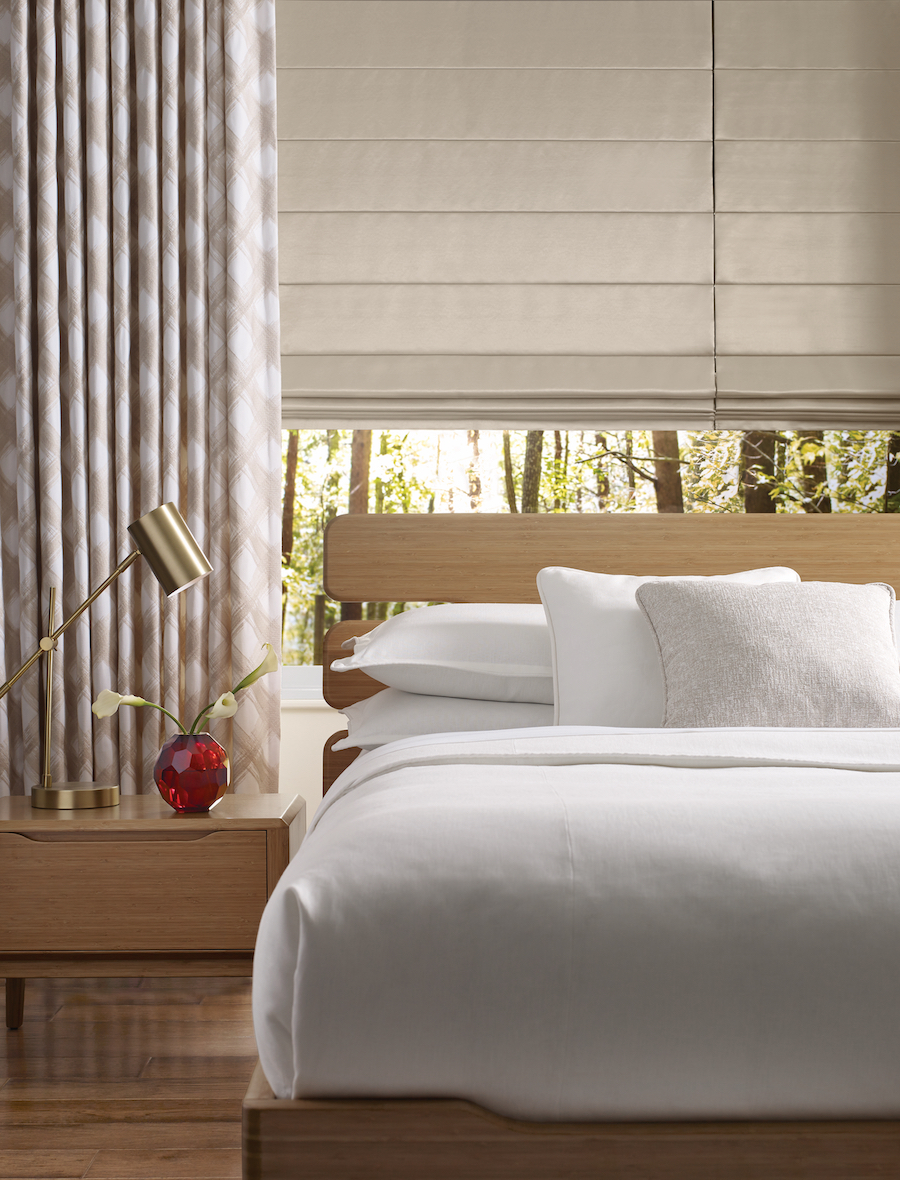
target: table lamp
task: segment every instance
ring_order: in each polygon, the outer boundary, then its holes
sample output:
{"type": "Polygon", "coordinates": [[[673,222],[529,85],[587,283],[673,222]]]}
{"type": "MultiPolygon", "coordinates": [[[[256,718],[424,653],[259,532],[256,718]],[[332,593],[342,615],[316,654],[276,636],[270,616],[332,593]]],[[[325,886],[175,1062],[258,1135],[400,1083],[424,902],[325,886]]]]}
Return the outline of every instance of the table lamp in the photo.
{"type": "Polygon", "coordinates": [[[55,629],[56,589],[49,591],[49,622],[47,635],[41,639],[38,649],[0,689],[0,699],[42,656],[46,657],[46,686],[43,725],[43,773],[40,785],[32,788],[32,807],[61,810],[115,806],[119,801],[119,786],[115,784],[80,783],[67,782],[53,785],[50,769],[50,742],[52,707],[52,658],[58,639],[85,610],[127,569],[143,555],[166,595],[172,597],[210,574],[212,567],[173,503],[168,503],[153,510],[127,527],[137,547],[67,620],[55,629]]]}

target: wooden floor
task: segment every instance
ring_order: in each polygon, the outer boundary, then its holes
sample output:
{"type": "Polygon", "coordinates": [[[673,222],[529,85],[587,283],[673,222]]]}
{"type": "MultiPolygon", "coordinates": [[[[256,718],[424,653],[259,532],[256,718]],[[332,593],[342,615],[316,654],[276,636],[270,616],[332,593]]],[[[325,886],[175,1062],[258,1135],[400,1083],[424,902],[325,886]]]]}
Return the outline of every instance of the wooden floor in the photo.
{"type": "Polygon", "coordinates": [[[251,1019],[249,979],[30,980],[27,986],[24,1023],[18,1031],[6,1030],[0,1065],[0,1179],[7,1180],[88,1178],[94,1180],[225,1180],[241,1176],[241,1102],[257,1057],[251,1019]]]}

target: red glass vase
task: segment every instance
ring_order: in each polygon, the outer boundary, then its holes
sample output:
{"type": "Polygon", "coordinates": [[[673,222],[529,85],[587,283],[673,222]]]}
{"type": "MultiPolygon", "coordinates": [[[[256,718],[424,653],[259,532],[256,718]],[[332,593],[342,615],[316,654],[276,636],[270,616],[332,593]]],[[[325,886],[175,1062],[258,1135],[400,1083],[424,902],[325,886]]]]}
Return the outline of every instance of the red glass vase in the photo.
{"type": "Polygon", "coordinates": [[[226,793],[230,780],[230,765],[226,750],[207,733],[191,734],[178,734],[165,741],[154,767],[154,779],[164,800],[178,813],[206,812],[226,793]]]}

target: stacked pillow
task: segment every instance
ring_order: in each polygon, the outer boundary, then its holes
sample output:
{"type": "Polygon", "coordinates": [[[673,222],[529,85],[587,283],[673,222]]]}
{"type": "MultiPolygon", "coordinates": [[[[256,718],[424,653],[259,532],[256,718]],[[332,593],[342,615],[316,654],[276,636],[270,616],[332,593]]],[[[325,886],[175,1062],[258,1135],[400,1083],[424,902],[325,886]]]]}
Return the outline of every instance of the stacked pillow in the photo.
{"type": "Polygon", "coordinates": [[[388,688],[343,710],[348,720],[348,737],[333,744],[335,750],[354,748],[368,749],[403,738],[442,732],[467,732],[553,725],[553,706],[548,704],[469,699],[408,693],[398,689],[388,688]]]}
{"type": "Polygon", "coordinates": [[[361,670],[390,688],[346,709],[349,736],[332,748],[371,747],[402,737],[434,732],[458,732],[553,724],[553,681],[549,634],[542,606],[525,604],[446,604],[412,610],[395,616],[368,633],[342,645],[353,653],[331,664],[336,671],[361,670]]]}
{"type": "Polygon", "coordinates": [[[775,567],[712,577],[637,577],[548,566],[536,578],[542,606],[511,604],[450,604],[407,611],[346,644],[353,654],[331,664],[337,671],[360,669],[389,688],[347,709],[349,736],[333,748],[370,747],[418,734],[531,727],[552,724],[650,728],[662,726],[839,725],[847,727],[900,724],[900,682],[893,630],[893,592],[890,587],[801,582],[795,570],[775,567]]]}

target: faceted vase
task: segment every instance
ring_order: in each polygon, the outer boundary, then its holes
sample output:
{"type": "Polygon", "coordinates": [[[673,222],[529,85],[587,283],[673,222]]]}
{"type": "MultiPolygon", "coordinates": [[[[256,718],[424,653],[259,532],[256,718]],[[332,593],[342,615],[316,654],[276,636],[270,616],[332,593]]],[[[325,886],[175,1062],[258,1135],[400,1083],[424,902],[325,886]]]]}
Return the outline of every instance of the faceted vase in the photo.
{"type": "Polygon", "coordinates": [[[154,767],[154,779],[164,800],[178,813],[207,812],[226,792],[230,779],[230,766],[226,751],[207,733],[189,735],[178,734],[165,741],[154,767]]]}

